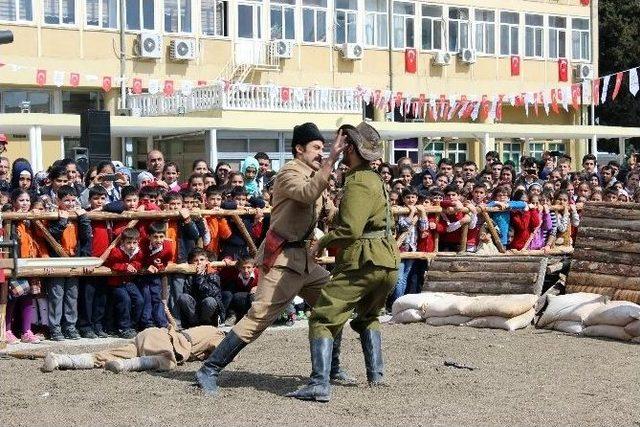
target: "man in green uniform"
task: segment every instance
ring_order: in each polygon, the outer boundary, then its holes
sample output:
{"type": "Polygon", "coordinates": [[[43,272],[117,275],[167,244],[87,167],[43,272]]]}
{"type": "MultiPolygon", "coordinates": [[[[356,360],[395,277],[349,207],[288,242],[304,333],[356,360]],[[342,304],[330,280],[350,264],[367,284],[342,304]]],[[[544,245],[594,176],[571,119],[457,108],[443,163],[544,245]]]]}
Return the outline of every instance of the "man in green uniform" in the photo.
{"type": "Polygon", "coordinates": [[[364,121],[355,128],[347,129],[347,146],[344,152],[344,161],[350,169],[345,178],[344,193],[334,225],[335,229],[322,237],[311,249],[312,255],[318,254],[322,249],[330,246],[339,248],[331,282],[322,289],[310,319],[309,334],[312,369],[309,385],[287,395],[303,400],[329,401],[331,392],[329,383],[334,338],[341,334],[343,326],[350,318],[354,310],[358,314],[351,322],[351,327],[360,334],[368,382],[373,386],[381,384],[383,375],[380,326],[378,319],[379,312],[396,282],[400,256],[391,232],[393,220],[387,194],[380,176],[370,168],[369,162],[382,156],[382,144],[379,133],[364,121]]]}

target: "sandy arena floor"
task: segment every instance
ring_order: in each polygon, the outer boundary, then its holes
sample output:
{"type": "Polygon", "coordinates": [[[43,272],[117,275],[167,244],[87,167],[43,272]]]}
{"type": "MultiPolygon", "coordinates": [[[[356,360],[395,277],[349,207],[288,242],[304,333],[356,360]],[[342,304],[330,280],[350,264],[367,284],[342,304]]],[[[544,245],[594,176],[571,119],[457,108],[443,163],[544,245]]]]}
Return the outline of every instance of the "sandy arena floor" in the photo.
{"type": "MultiPolygon", "coordinates": [[[[205,398],[192,384],[193,375],[200,365],[192,362],[171,373],[128,373],[117,375],[102,370],[56,372],[46,375],[39,371],[41,361],[0,359],[0,425],[334,425],[530,425],[640,425],[640,346],[611,341],[568,336],[560,333],[530,329],[514,333],[458,327],[432,327],[421,324],[385,325],[383,330],[386,371],[389,387],[373,389],[367,387],[359,342],[352,330],[345,332],[343,366],[360,380],[357,387],[333,387],[333,401],[327,404],[300,402],[283,396],[304,383],[309,372],[308,346],[305,328],[270,330],[245,350],[221,377],[222,392],[218,398],[205,398]],[[475,368],[470,370],[444,366],[447,359],[475,368]]],[[[87,348],[75,347],[72,352],[82,352],[87,348]]]]}

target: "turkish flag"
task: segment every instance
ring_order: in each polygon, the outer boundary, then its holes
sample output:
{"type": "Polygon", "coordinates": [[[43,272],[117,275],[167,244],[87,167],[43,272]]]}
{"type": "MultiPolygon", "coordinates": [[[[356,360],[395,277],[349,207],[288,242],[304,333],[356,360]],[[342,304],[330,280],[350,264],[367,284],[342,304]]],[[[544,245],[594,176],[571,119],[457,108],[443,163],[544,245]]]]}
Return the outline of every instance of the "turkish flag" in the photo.
{"type": "Polygon", "coordinates": [[[600,99],[600,79],[594,79],[592,83],[592,99],[593,105],[599,105],[600,99]]]}
{"type": "Polygon", "coordinates": [[[36,82],[39,86],[43,86],[46,84],[47,78],[47,72],[46,70],[38,69],[36,73],[36,82]]]}
{"type": "Polygon", "coordinates": [[[520,74],[520,57],[518,56],[511,56],[511,61],[510,59],[511,67],[511,76],[519,76],[520,74]]]}
{"type": "Polygon", "coordinates": [[[580,0],[581,5],[586,6],[588,6],[590,3],[590,1],[588,0],[580,0]]]}
{"type": "Polygon", "coordinates": [[[504,95],[499,95],[499,98],[496,109],[496,119],[498,122],[502,121],[503,113],[502,109],[503,103],[503,99],[504,95]]]}
{"type": "Polygon", "coordinates": [[[581,93],[581,89],[580,84],[573,84],[571,87],[572,105],[575,111],[579,109],[579,105],[581,93]]]}
{"type": "Polygon", "coordinates": [[[488,97],[487,95],[483,95],[482,97],[480,115],[481,119],[484,120],[488,117],[490,109],[490,102],[488,101],[488,97]]]}
{"type": "Polygon", "coordinates": [[[132,86],[132,90],[134,94],[141,94],[142,92],[142,80],[139,78],[134,78],[133,81],[132,86]]]}
{"type": "Polygon", "coordinates": [[[556,92],[556,89],[551,89],[551,108],[554,113],[559,114],[558,97],[557,95],[561,92],[560,91],[556,92]]]}
{"type": "Polygon", "coordinates": [[[620,72],[616,73],[616,79],[614,89],[612,95],[612,100],[615,100],[619,92],[623,79],[623,72],[620,72]]]}
{"type": "Polygon", "coordinates": [[[70,85],[71,87],[75,87],[79,86],[80,76],[78,73],[70,73],[70,85]]]}
{"type": "Polygon", "coordinates": [[[286,87],[282,87],[280,90],[280,95],[282,102],[288,102],[290,99],[290,88],[286,87]]]}
{"type": "Polygon", "coordinates": [[[103,76],[102,81],[102,88],[104,92],[108,92],[111,90],[112,86],[112,80],[111,76],[103,76]]]}
{"type": "Polygon", "coordinates": [[[205,80],[198,80],[197,85],[199,86],[203,86],[207,85],[207,81],[205,80]]]}
{"type": "Polygon", "coordinates": [[[406,48],[405,51],[405,73],[416,73],[417,67],[417,52],[415,48],[406,48]]]}
{"type": "Polygon", "coordinates": [[[164,83],[163,88],[163,92],[165,96],[171,96],[174,92],[174,84],[173,80],[165,80],[164,83]]]}
{"type": "Polygon", "coordinates": [[[558,75],[559,81],[563,82],[567,82],[568,80],[568,60],[565,58],[561,58],[559,59],[558,60],[558,75]]]}

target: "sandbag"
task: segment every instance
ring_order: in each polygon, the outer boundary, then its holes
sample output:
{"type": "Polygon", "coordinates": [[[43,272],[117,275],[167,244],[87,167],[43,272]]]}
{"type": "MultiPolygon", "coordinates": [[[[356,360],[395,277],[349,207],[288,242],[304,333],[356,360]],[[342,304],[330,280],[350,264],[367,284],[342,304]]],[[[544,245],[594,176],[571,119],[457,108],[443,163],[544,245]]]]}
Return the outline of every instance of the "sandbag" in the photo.
{"type": "Polygon", "coordinates": [[[598,294],[582,293],[573,293],[575,294],[557,295],[559,296],[547,295],[548,304],[546,309],[538,321],[537,326],[543,328],[552,323],[558,321],[566,321],[583,322],[593,310],[602,306],[606,301],[606,297],[598,294]]]}
{"type": "Polygon", "coordinates": [[[421,308],[422,309],[424,318],[437,317],[443,317],[457,315],[461,313],[473,298],[471,297],[445,293],[425,292],[421,294],[426,296],[426,297],[421,308]]]}
{"type": "Polygon", "coordinates": [[[619,326],[607,325],[602,325],[594,325],[584,328],[582,333],[584,336],[597,337],[605,337],[619,340],[624,341],[630,341],[633,337],[627,333],[625,331],[624,327],[619,326]]]}
{"type": "Polygon", "coordinates": [[[603,306],[597,308],[591,312],[584,322],[585,326],[596,325],[605,325],[624,326],[636,320],[640,319],[640,305],[627,301],[609,301],[603,306]]]}
{"type": "Polygon", "coordinates": [[[538,296],[531,294],[515,294],[513,295],[502,295],[480,296],[473,297],[469,304],[464,307],[460,314],[473,318],[491,316],[495,316],[507,318],[511,318],[516,317],[529,311],[536,303],[538,296]]]}
{"type": "Polygon", "coordinates": [[[438,326],[453,325],[458,326],[471,320],[471,318],[466,316],[456,315],[451,316],[439,317],[430,317],[425,319],[425,322],[429,325],[434,326],[438,326]]]}
{"type": "Polygon", "coordinates": [[[631,322],[624,327],[625,331],[625,332],[634,337],[640,337],[640,320],[636,320],[632,322],[631,322]]]}
{"type": "Polygon", "coordinates": [[[401,324],[412,323],[424,321],[420,310],[416,309],[407,309],[393,315],[389,322],[401,324]]]}
{"type": "Polygon", "coordinates": [[[581,334],[584,328],[583,324],[581,322],[569,321],[555,321],[550,324],[545,326],[545,329],[549,329],[571,334],[581,334]]]}
{"type": "Polygon", "coordinates": [[[527,327],[531,322],[535,315],[535,311],[532,307],[528,312],[512,318],[508,318],[493,316],[479,317],[463,324],[463,326],[468,326],[478,328],[482,328],[503,329],[509,331],[513,331],[527,327]]]}
{"type": "Polygon", "coordinates": [[[410,294],[404,295],[395,300],[392,306],[392,315],[394,315],[408,309],[421,309],[421,308],[428,296],[426,293],[420,293],[416,294],[410,294]]]}

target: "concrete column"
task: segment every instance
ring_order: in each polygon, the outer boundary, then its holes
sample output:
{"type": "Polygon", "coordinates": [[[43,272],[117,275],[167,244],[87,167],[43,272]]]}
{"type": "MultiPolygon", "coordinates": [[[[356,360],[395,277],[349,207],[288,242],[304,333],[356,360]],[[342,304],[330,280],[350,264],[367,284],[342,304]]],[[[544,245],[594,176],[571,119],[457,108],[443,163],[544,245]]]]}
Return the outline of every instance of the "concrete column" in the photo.
{"type": "Polygon", "coordinates": [[[619,144],[619,160],[621,164],[624,162],[625,156],[625,144],[626,140],[624,137],[620,137],[618,140],[619,144]]]}
{"type": "Polygon", "coordinates": [[[42,141],[42,132],[41,127],[37,126],[32,126],[29,130],[30,156],[30,160],[34,173],[43,170],[43,164],[42,141]]]}
{"type": "Polygon", "coordinates": [[[590,150],[591,154],[598,156],[597,155],[597,136],[598,135],[594,134],[591,139],[591,146],[590,150]]]}
{"type": "Polygon", "coordinates": [[[60,157],[58,158],[62,159],[65,158],[66,154],[65,153],[64,136],[60,136],[59,143],[60,157]]]}
{"type": "Polygon", "coordinates": [[[215,168],[218,162],[217,141],[217,129],[212,129],[207,131],[206,131],[204,135],[205,139],[204,141],[205,145],[205,151],[210,168],[215,168]]]}

